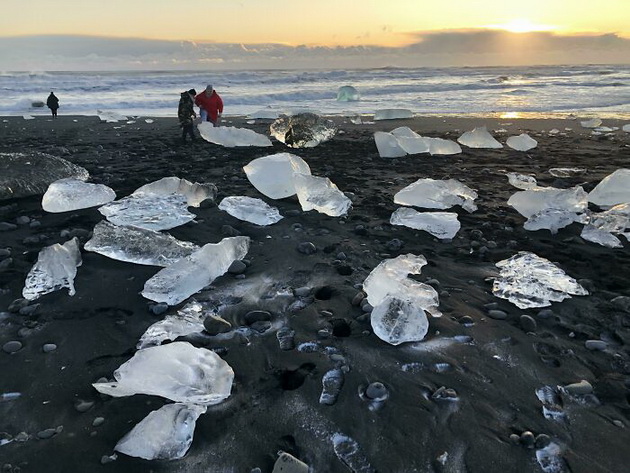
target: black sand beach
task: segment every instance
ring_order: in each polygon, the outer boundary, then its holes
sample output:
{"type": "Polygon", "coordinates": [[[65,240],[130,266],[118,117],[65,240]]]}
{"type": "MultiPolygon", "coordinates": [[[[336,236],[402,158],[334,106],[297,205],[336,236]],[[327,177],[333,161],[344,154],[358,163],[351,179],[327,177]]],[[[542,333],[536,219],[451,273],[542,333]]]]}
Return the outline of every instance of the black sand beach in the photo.
{"type": "MultiPolygon", "coordinates": [[[[0,464],[3,472],[249,472],[255,468],[271,473],[279,449],[290,453],[318,472],[377,471],[381,473],[431,472],[456,473],[541,472],[535,448],[509,438],[529,431],[560,446],[560,471],[579,473],[620,473],[630,466],[630,245],[614,250],[582,240],[577,222],[552,235],[546,230],[524,231],[522,218],[506,201],[517,190],[509,185],[505,172],[534,173],[540,184],[566,188],[580,184],[588,191],[613,170],[630,167],[630,134],[618,131],[612,136],[594,136],[576,120],[440,118],[433,117],[355,125],[336,118],[343,133],[312,149],[293,150],[274,140],[273,148],[223,148],[200,140],[182,145],[176,119],[157,118],[151,123],[101,123],[97,117],[61,117],[57,119],[9,117],[0,118],[0,152],[46,152],[88,169],[92,182],[109,185],[121,198],[143,185],[169,175],[217,185],[220,198],[234,194],[258,197],[279,208],[284,220],[266,228],[239,221],[211,204],[191,209],[198,219],[168,232],[175,237],[202,245],[238,233],[252,238],[245,277],[227,273],[193,298],[206,301],[219,289],[238,281],[240,294],[227,301],[222,315],[235,326],[244,325],[244,314],[260,308],[295,331],[296,345],[314,341],[320,349],[280,351],[274,329],[248,338],[186,337],[196,346],[216,350],[236,372],[232,395],[199,418],[191,448],[183,460],[147,461],[119,454],[115,461],[102,464],[102,456],[111,455],[116,442],[147,414],[169,402],[159,397],[139,395],[125,398],[102,397],[91,385],[102,377],[108,377],[135,352],[136,343],[147,328],[161,318],[150,311],[152,303],[139,294],[144,284],[159,268],[123,263],[84,250],[75,283],[75,297],[61,289],[24,306],[19,300],[26,275],[43,247],[77,236],[83,245],[102,216],[96,208],[57,214],[43,212],[40,196],[0,201],[0,222],[7,222],[0,234],[0,271],[0,345],[17,340],[24,346],[15,353],[0,352],[0,393],[20,392],[20,398],[0,401],[0,441],[0,464]],[[434,285],[440,295],[441,318],[430,319],[429,332],[423,342],[393,347],[373,335],[368,316],[354,300],[365,278],[382,260],[409,253],[426,256],[428,262],[418,280],[434,285]],[[256,192],[241,168],[256,157],[289,151],[305,159],[315,175],[329,177],[342,191],[354,194],[352,211],[343,219],[301,210],[296,198],[273,201],[256,192]],[[394,193],[421,177],[458,180],[478,191],[477,211],[470,214],[455,207],[463,227],[452,241],[440,241],[425,232],[389,225],[394,193]],[[522,251],[531,251],[554,262],[591,292],[556,304],[545,310],[523,310],[491,294],[495,263],[522,251]],[[372,133],[405,125],[426,136],[455,139],[465,131],[484,125],[501,141],[527,131],[539,145],[529,152],[464,148],[461,155],[380,159],[372,133]],[[579,396],[559,395],[560,420],[546,419],[536,391],[545,386],[562,386],[588,380],[594,392],[579,396]],[[355,440],[372,469],[348,469],[335,453],[331,437],[338,432],[355,440]],[[338,366],[346,366],[345,381],[336,404],[319,404],[323,374],[338,366]],[[367,384],[379,381],[386,386],[390,397],[377,408],[359,395],[367,384]],[[585,175],[561,180],[548,174],[552,167],[585,167],[585,175]],[[309,255],[296,251],[301,242],[313,242],[318,252],[309,255]],[[442,386],[456,391],[456,401],[435,394],[442,386]],[[600,350],[587,349],[586,340],[603,340],[600,350]],[[489,310],[505,312],[504,319],[490,317],[489,310]],[[46,354],[41,347],[53,343],[58,348],[46,354]]],[[[233,119],[231,124],[267,134],[270,121],[233,119]]],[[[604,120],[606,126],[621,126],[623,122],[604,120]]]]}

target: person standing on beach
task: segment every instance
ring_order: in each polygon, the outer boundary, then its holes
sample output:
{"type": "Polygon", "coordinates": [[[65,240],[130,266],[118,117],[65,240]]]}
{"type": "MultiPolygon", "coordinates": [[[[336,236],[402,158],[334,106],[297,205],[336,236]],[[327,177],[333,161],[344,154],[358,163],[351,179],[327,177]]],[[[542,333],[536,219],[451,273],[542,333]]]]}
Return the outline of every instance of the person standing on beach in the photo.
{"type": "Polygon", "coordinates": [[[218,126],[220,118],[223,112],[223,102],[220,96],[214,90],[212,85],[208,85],[205,90],[195,97],[195,104],[200,107],[200,116],[202,121],[208,121],[212,123],[214,127],[218,126]]]}
{"type": "Polygon", "coordinates": [[[57,117],[57,111],[59,107],[59,99],[55,96],[53,92],[51,90],[51,92],[47,99],[47,106],[51,111],[53,119],[57,117]]]}
{"type": "Polygon", "coordinates": [[[185,142],[187,133],[191,137],[191,141],[195,140],[193,128],[193,120],[196,116],[194,109],[194,100],[196,93],[196,89],[192,89],[181,93],[178,109],[178,117],[182,131],[182,141],[185,142]]]}

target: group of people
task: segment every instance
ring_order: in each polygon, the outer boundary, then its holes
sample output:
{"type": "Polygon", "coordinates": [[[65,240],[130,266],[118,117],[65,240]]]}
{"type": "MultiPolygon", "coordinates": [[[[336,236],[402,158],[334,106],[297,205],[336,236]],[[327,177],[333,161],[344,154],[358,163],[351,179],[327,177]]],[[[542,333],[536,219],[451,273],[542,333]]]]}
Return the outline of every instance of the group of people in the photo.
{"type": "Polygon", "coordinates": [[[178,117],[182,131],[182,141],[186,141],[187,134],[194,142],[194,122],[197,116],[194,110],[194,105],[198,106],[200,110],[200,117],[202,122],[206,121],[210,122],[214,127],[218,126],[223,110],[223,102],[221,98],[214,89],[212,85],[208,85],[204,91],[198,94],[194,88],[181,93],[178,110],[178,117]]]}

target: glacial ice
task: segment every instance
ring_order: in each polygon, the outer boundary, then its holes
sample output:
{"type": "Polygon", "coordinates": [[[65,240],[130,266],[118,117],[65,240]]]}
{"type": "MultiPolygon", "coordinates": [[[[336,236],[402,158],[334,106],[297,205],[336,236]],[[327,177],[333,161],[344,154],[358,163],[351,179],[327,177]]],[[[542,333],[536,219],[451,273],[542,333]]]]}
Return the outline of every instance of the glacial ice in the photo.
{"type": "Polygon", "coordinates": [[[587,168],[550,168],[548,171],[552,176],[560,178],[568,178],[582,175],[587,172],[587,168]]]}
{"type": "Polygon", "coordinates": [[[73,296],[76,293],[74,285],[74,279],[77,273],[77,269],[82,263],[81,255],[79,245],[79,240],[75,237],[62,245],[57,243],[42,249],[39,253],[37,261],[28,273],[22,293],[23,297],[28,300],[34,300],[45,294],[67,287],[69,296],[73,296]]]}
{"type": "Polygon", "coordinates": [[[469,131],[464,133],[456,140],[461,144],[470,148],[487,149],[485,148],[496,149],[503,148],[503,145],[496,140],[487,130],[485,126],[475,128],[471,131],[469,131]]]}
{"type": "Polygon", "coordinates": [[[427,141],[429,145],[429,153],[432,155],[450,155],[462,153],[462,150],[458,143],[453,141],[439,138],[435,138],[423,137],[425,141],[427,141]]]}
{"type": "Polygon", "coordinates": [[[280,199],[292,196],[296,194],[294,178],[295,173],[310,175],[311,171],[309,166],[301,157],[288,153],[279,153],[255,159],[242,168],[243,169],[249,181],[259,192],[268,197],[274,199],[280,199]]]}
{"type": "Polygon", "coordinates": [[[142,295],[148,299],[158,302],[164,302],[170,305],[175,305],[183,301],[187,298],[210,284],[217,278],[225,273],[234,261],[243,259],[249,250],[250,241],[248,237],[239,236],[227,238],[216,244],[207,244],[189,256],[183,258],[160,271],[145,283],[142,295]]]}
{"type": "Polygon", "coordinates": [[[523,134],[516,136],[512,136],[507,139],[506,144],[511,148],[515,150],[524,152],[534,148],[537,146],[538,142],[527,134],[523,132],[523,134]]]}
{"type": "Polygon", "coordinates": [[[400,127],[391,131],[391,134],[395,136],[399,146],[408,154],[413,155],[415,154],[430,153],[430,141],[416,133],[408,127],[400,127]]]}
{"type": "Polygon", "coordinates": [[[602,125],[602,120],[598,118],[594,118],[589,120],[580,122],[581,126],[585,128],[596,128],[602,125]]]}
{"type": "Polygon", "coordinates": [[[226,212],[232,216],[240,220],[249,222],[257,225],[264,226],[271,225],[278,222],[283,218],[278,209],[267,204],[263,200],[246,196],[228,196],[221,201],[218,208],[226,212]]]}
{"type": "Polygon", "coordinates": [[[273,145],[268,137],[245,128],[227,127],[215,127],[209,122],[203,122],[198,125],[198,129],[202,138],[207,141],[225,147],[268,147],[273,145]]]}
{"type": "Polygon", "coordinates": [[[625,132],[630,133],[630,124],[625,124],[627,125],[623,125],[622,130],[625,132]]]}
{"type": "Polygon", "coordinates": [[[347,85],[339,87],[337,94],[337,101],[341,102],[356,101],[360,100],[360,95],[357,89],[352,86],[347,85]]]}
{"type": "Polygon", "coordinates": [[[620,239],[618,238],[610,232],[603,230],[592,225],[585,225],[583,228],[580,236],[584,240],[599,244],[599,245],[611,248],[620,248],[623,246],[620,239]]]}
{"type": "Polygon", "coordinates": [[[477,208],[473,201],[477,198],[477,193],[465,185],[454,179],[444,180],[436,180],[429,178],[420,179],[396,193],[394,197],[394,202],[400,205],[409,206],[414,206],[424,208],[447,209],[455,205],[459,205],[465,210],[469,212],[474,212],[477,208]]]}
{"type": "Polygon", "coordinates": [[[391,225],[400,225],[419,230],[423,230],[440,239],[452,239],[457,233],[461,227],[461,225],[457,218],[457,214],[450,212],[419,212],[413,209],[406,207],[401,207],[392,213],[390,220],[391,225]]]}
{"type": "Polygon", "coordinates": [[[107,221],[101,221],[94,228],[92,237],[84,246],[85,250],[95,252],[115,260],[144,265],[159,266],[168,266],[199,249],[197,245],[192,243],[178,240],[170,235],[146,229],[115,225],[107,221]]]}
{"type": "Polygon", "coordinates": [[[211,183],[192,183],[186,179],[182,179],[174,177],[166,177],[142,186],[134,191],[133,195],[138,195],[142,194],[146,195],[165,196],[173,194],[180,194],[186,197],[188,206],[199,207],[202,202],[208,199],[214,201],[218,192],[217,187],[211,183]]]}
{"type": "Polygon", "coordinates": [[[627,231],[630,227],[630,204],[619,204],[606,211],[598,213],[593,213],[589,216],[587,225],[583,228],[581,236],[584,239],[608,247],[615,248],[622,247],[621,241],[613,234],[624,235],[627,239],[630,235],[627,231]]]}
{"type": "Polygon", "coordinates": [[[606,177],[588,194],[588,201],[593,203],[603,208],[607,208],[619,204],[626,203],[630,203],[630,169],[618,169],[606,177]]]}
{"type": "Polygon", "coordinates": [[[299,113],[294,115],[282,117],[273,122],[270,127],[270,134],[279,141],[293,148],[311,148],[331,139],[337,133],[337,128],[333,121],[328,119],[323,118],[313,113],[299,113]]]}
{"type": "Polygon", "coordinates": [[[548,229],[552,234],[556,234],[558,230],[576,222],[584,223],[584,215],[560,209],[555,209],[547,208],[530,216],[524,224],[524,229],[530,231],[534,231],[542,229],[548,229]]]}
{"type": "Polygon", "coordinates": [[[413,117],[412,111],[407,109],[382,109],[375,111],[374,117],[374,121],[388,120],[401,119],[408,119],[413,117]]]}
{"type": "Polygon", "coordinates": [[[406,156],[407,152],[401,147],[396,136],[390,133],[378,131],[374,133],[374,138],[377,149],[381,158],[394,158],[406,156]]]}
{"type": "Polygon", "coordinates": [[[336,185],[327,178],[295,173],[294,180],[298,198],[303,211],[315,210],[330,216],[336,217],[346,215],[351,207],[352,203],[350,199],[338,189],[336,185]]]}
{"type": "Polygon", "coordinates": [[[438,138],[423,137],[414,132],[409,127],[400,127],[393,130],[389,133],[379,131],[374,133],[374,138],[380,157],[385,158],[393,158],[405,156],[407,154],[414,154],[429,153],[432,155],[448,155],[462,153],[461,147],[455,142],[438,138]]]}
{"type": "Polygon", "coordinates": [[[135,194],[99,207],[99,212],[114,224],[122,226],[131,226],[156,231],[170,229],[192,221],[196,216],[187,210],[186,197],[180,194],[159,195],[135,194]]]}
{"type": "Polygon", "coordinates": [[[398,345],[402,343],[420,341],[424,338],[428,331],[429,323],[424,309],[413,300],[405,299],[403,300],[393,296],[387,296],[384,300],[373,309],[370,316],[371,325],[375,334],[382,340],[393,345],[398,345]]]}
{"type": "Polygon", "coordinates": [[[526,190],[539,189],[536,178],[532,176],[515,173],[507,173],[508,180],[511,185],[519,189],[526,190]]]}
{"type": "Polygon", "coordinates": [[[27,153],[0,153],[0,200],[44,194],[50,184],[60,179],[73,178],[85,181],[90,177],[87,170],[58,157],[47,154],[35,152],[27,153]]]}
{"type": "Polygon", "coordinates": [[[105,204],[112,201],[116,198],[115,192],[107,186],[100,184],[87,183],[81,180],[70,178],[64,178],[51,183],[44,195],[42,199],[42,208],[46,211],[52,213],[59,213],[88,208],[105,204]]]}
{"type": "Polygon", "coordinates": [[[508,259],[495,263],[500,270],[500,274],[494,281],[492,290],[494,295],[502,299],[506,299],[521,309],[551,306],[551,302],[559,302],[574,295],[588,295],[587,291],[571,277],[548,260],[530,252],[523,251],[508,259]]]}
{"type": "Polygon", "coordinates": [[[192,442],[197,419],[206,412],[207,407],[189,404],[174,403],[165,405],[159,409],[150,413],[119,441],[113,449],[123,454],[148,460],[174,460],[182,458],[187,452],[192,442]]]}
{"type": "Polygon", "coordinates": [[[101,393],[116,397],[123,397],[138,394],[157,395],[177,402],[206,406],[220,403],[230,395],[234,376],[232,368],[213,351],[202,348],[196,348],[187,342],[175,342],[164,345],[150,347],[137,351],[131,359],[121,365],[114,373],[115,382],[93,383],[94,388],[101,393]]]}
{"type": "Polygon", "coordinates": [[[127,121],[128,117],[112,111],[105,111],[97,110],[97,115],[101,121],[108,123],[115,123],[121,121],[127,121]]]}
{"type": "Polygon", "coordinates": [[[141,337],[136,347],[139,350],[151,346],[158,345],[167,340],[174,340],[178,337],[196,333],[201,333],[204,329],[204,321],[207,315],[200,303],[195,300],[187,304],[174,315],[168,315],[163,319],[151,325],[141,337]]]}
{"type": "Polygon", "coordinates": [[[581,213],[587,209],[587,194],[580,185],[569,189],[545,188],[541,187],[524,191],[517,192],[510,197],[507,203],[525,217],[529,218],[534,215],[547,210],[552,210],[568,212],[581,213]]]}

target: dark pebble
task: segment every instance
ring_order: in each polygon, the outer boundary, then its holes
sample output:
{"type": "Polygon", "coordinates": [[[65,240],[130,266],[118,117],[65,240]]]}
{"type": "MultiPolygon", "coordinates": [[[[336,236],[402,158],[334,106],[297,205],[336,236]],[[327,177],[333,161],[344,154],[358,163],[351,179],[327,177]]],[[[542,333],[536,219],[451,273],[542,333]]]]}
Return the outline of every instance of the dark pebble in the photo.
{"type": "Polygon", "coordinates": [[[240,236],[241,234],[238,230],[233,227],[229,225],[223,225],[221,228],[221,234],[224,235],[232,237],[236,236],[240,236]]]}
{"type": "Polygon", "coordinates": [[[365,395],[370,399],[374,400],[379,401],[385,400],[388,396],[388,390],[384,384],[380,382],[373,382],[368,385],[365,391],[365,395]]]}
{"type": "Polygon", "coordinates": [[[520,436],[517,434],[513,434],[510,434],[509,438],[511,443],[515,445],[519,445],[520,443],[520,436]]]}
{"type": "Polygon", "coordinates": [[[593,393],[593,388],[591,384],[586,380],[582,380],[582,381],[564,386],[564,389],[569,393],[575,395],[584,395],[593,393]]]}
{"type": "Polygon", "coordinates": [[[399,251],[404,246],[404,242],[401,240],[396,238],[389,241],[385,244],[386,248],[390,251],[399,251]]]}
{"type": "Polygon", "coordinates": [[[56,429],[51,428],[40,431],[36,434],[39,439],[49,439],[56,435],[61,430],[58,428],[56,429]]]}
{"type": "MultiPolygon", "coordinates": [[[[498,309],[499,306],[497,302],[493,302],[485,304],[484,303],[484,307],[488,310],[493,310],[498,309]]],[[[476,283],[473,281],[469,281],[469,283],[474,284],[476,283]]]]}
{"type": "Polygon", "coordinates": [[[297,251],[303,254],[309,255],[313,254],[317,252],[317,248],[316,247],[312,242],[301,242],[297,247],[297,251]]]}
{"type": "Polygon", "coordinates": [[[538,317],[542,319],[548,319],[552,317],[553,317],[554,313],[553,310],[549,309],[542,309],[544,310],[540,310],[537,314],[537,318],[538,317]]]}
{"type": "Polygon", "coordinates": [[[294,289],[294,295],[297,297],[306,297],[310,295],[311,289],[310,287],[300,287],[302,288],[298,288],[294,289]]]}
{"type": "Polygon", "coordinates": [[[16,352],[20,350],[23,346],[23,344],[19,341],[17,341],[13,340],[15,341],[10,341],[5,343],[2,348],[5,353],[11,354],[16,352]]]}
{"type": "Polygon", "coordinates": [[[626,312],[630,313],[630,297],[624,296],[619,296],[612,299],[611,302],[614,306],[623,311],[626,312]]]}
{"type": "Polygon", "coordinates": [[[585,348],[592,351],[603,351],[607,348],[607,344],[605,341],[599,340],[587,340],[585,343],[585,348]]]}
{"type": "Polygon", "coordinates": [[[168,311],[169,307],[167,303],[161,302],[150,306],[150,311],[155,315],[160,315],[168,311]]]}
{"type": "Polygon", "coordinates": [[[338,273],[339,274],[343,276],[348,276],[352,274],[353,272],[353,268],[347,265],[340,265],[342,266],[338,266],[336,269],[338,273]]]}
{"type": "Polygon", "coordinates": [[[535,448],[538,449],[542,449],[548,446],[551,442],[551,438],[546,434],[539,434],[535,439],[535,448]]]}
{"type": "Polygon", "coordinates": [[[535,437],[533,433],[529,431],[526,431],[521,434],[520,439],[521,444],[528,448],[533,448],[535,444],[535,437]]]}
{"type": "Polygon", "coordinates": [[[362,301],[361,306],[362,311],[367,313],[371,313],[373,309],[373,306],[368,302],[367,298],[362,301]]]}
{"type": "Polygon", "coordinates": [[[272,325],[270,321],[257,321],[250,325],[251,329],[257,331],[255,332],[263,333],[270,329],[272,325]]]}
{"type": "Polygon", "coordinates": [[[13,263],[13,259],[11,258],[7,258],[1,261],[0,262],[0,271],[3,271],[10,268],[11,267],[13,263]]]}
{"type": "Polygon", "coordinates": [[[527,315],[521,315],[519,319],[520,324],[523,330],[527,332],[535,332],[537,329],[537,322],[531,316],[527,315]]]}
{"type": "Polygon", "coordinates": [[[343,252],[339,252],[336,256],[337,259],[341,261],[343,261],[347,259],[347,255],[343,252]]]}
{"type": "Polygon", "coordinates": [[[231,324],[225,320],[217,316],[210,315],[204,319],[204,327],[206,331],[211,335],[215,335],[227,332],[231,330],[231,324]]]}
{"type": "Polygon", "coordinates": [[[506,312],[499,310],[493,309],[488,311],[488,316],[493,319],[499,320],[503,320],[507,318],[508,314],[506,312]]]}
{"type": "Polygon", "coordinates": [[[87,401],[79,399],[74,403],[75,410],[76,410],[81,413],[86,412],[92,408],[96,402],[92,401],[87,401]]]}
{"type": "Polygon", "coordinates": [[[299,216],[302,212],[299,210],[295,209],[291,209],[284,212],[282,213],[287,217],[292,217],[299,216]]]}
{"type": "Polygon", "coordinates": [[[241,274],[246,271],[247,266],[245,263],[239,260],[237,260],[232,263],[228,269],[229,274],[234,274],[236,275],[241,274]]]}
{"type": "Polygon", "coordinates": [[[21,298],[13,301],[8,307],[8,311],[13,313],[17,313],[20,309],[29,305],[30,301],[21,298]]]}
{"type": "Polygon", "coordinates": [[[11,231],[17,229],[18,227],[17,225],[7,222],[0,222],[0,232],[7,231],[11,231]]]}
{"type": "Polygon", "coordinates": [[[364,292],[360,291],[354,296],[351,302],[352,305],[355,306],[359,306],[365,298],[366,296],[364,292]]]}
{"type": "Polygon", "coordinates": [[[474,324],[474,319],[471,317],[467,315],[465,316],[463,316],[458,319],[458,322],[463,325],[470,325],[474,324]]]}
{"type": "Polygon", "coordinates": [[[57,349],[57,345],[52,343],[47,343],[42,346],[42,351],[45,353],[49,353],[54,351],[57,349]]]}
{"type": "Polygon", "coordinates": [[[35,315],[38,311],[40,304],[32,304],[34,305],[30,305],[23,307],[18,311],[20,315],[29,316],[35,315]]]}
{"type": "Polygon", "coordinates": [[[8,249],[0,248],[0,258],[5,258],[11,256],[11,251],[8,249]]]}
{"type": "Polygon", "coordinates": [[[21,216],[17,218],[16,219],[16,223],[19,225],[25,225],[30,223],[31,219],[27,216],[21,216]]]}

